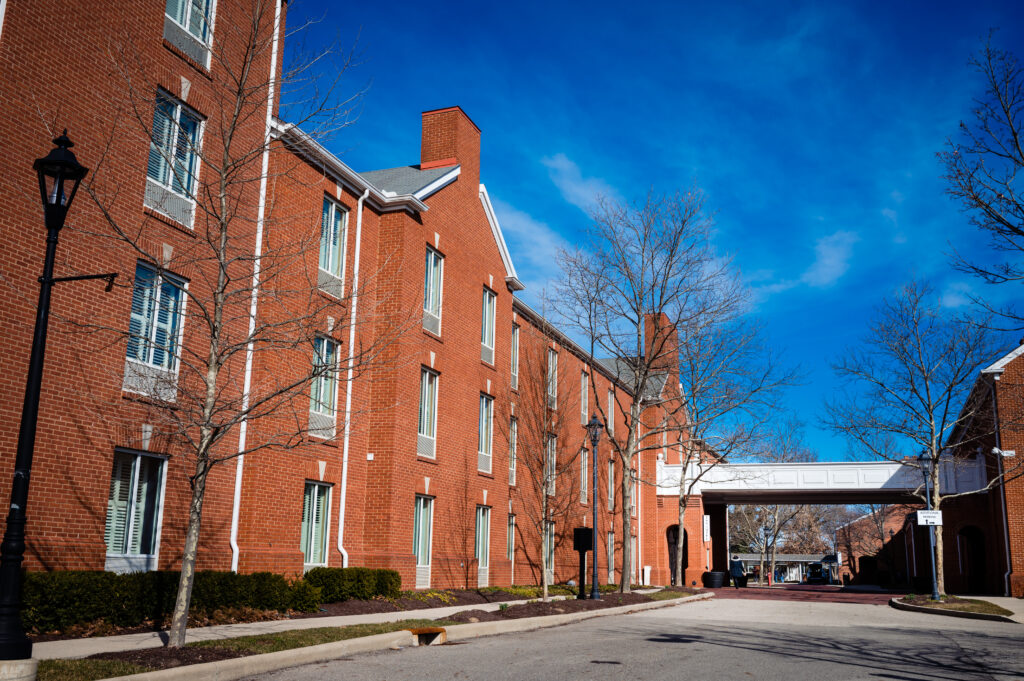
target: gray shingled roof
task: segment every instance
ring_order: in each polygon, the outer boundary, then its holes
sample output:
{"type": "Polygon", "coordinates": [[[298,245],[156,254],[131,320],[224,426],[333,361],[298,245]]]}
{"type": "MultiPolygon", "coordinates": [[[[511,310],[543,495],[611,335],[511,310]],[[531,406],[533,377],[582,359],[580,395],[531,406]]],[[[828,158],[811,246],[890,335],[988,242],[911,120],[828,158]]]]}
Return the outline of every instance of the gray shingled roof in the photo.
{"type": "MultiPolygon", "coordinates": [[[[634,369],[627,360],[619,358],[599,358],[595,360],[601,364],[621,382],[631,387],[634,375],[634,369]]],[[[669,376],[668,372],[659,372],[649,375],[642,396],[645,401],[655,400],[661,395],[669,376]]]]}
{"type": "Polygon", "coordinates": [[[452,166],[422,170],[417,166],[404,166],[395,168],[365,172],[359,173],[362,177],[382,191],[393,192],[397,195],[414,194],[439,178],[452,171],[452,166]]]}

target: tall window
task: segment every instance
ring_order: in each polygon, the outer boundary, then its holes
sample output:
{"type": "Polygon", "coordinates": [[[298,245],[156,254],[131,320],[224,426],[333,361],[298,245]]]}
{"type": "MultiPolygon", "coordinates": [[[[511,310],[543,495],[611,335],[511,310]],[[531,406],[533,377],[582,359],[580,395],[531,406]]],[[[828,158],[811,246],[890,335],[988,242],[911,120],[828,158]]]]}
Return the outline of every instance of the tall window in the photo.
{"type": "Polygon", "coordinates": [[[326,565],[327,559],[327,527],[329,515],[329,486],[319,483],[307,482],[304,489],[302,522],[300,542],[306,568],[326,565]]]}
{"type": "Polygon", "coordinates": [[[211,4],[211,0],[167,0],[166,9],[166,15],[200,41],[208,43],[209,24],[211,4]]]}
{"type": "Polygon", "coordinates": [[[414,552],[417,567],[429,566],[431,562],[433,498],[417,495],[415,499],[414,524],[414,552]]]}
{"type": "Polygon", "coordinates": [[[492,442],[493,420],[493,398],[481,393],[479,407],[478,444],[478,470],[490,474],[492,470],[492,442]]]}
{"type": "Polygon", "coordinates": [[[549,580],[552,579],[554,568],[555,546],[555,522],[547,521],[544,526],[543,539],[543,547],[545,554],[546,564],[549,575],[549,580]]]}
{"type": "Polygon", "coordinates": [[[516,486],[517,447],[517,440],[518,420],[513,416],[510,420],[509,431],[509,486],[516,486]]]}
{"type": "Polygon", "coordinates": [[[105,540],[108,554],[119,555],[151,555],[156,553],[157,546],[164,460],[158,457],[122,452],[115,453],[109,491],[105,533],[105,540]]]}
{"type": "Polygon", "coordinates": [[[333,417],[335,413],[338,344],[330,339],[322,337],[317,337],[314,342],[313,378],[311,392],[311,411],[320,414],[333,417]]]}
{"type": "Polygon", "coordinates": [[[485,569],[489,567],[489,541],[490,519],[490,507],[484,506],[477,506],[476,514],[475,551],[475,555],[479,568],[485,569]]]}
{"type": "Polygon", "coordinates": [[[127,358],[156,368],[172,371],[176,368],[177,345],[179,341],[183,292],[182,283],[167,275],[159,273],[149,265],[137,262],[132,301],[127,358]]]}
{"type": "Polygon", "coordinates": [[[507,531],[506,558],[509,560],[514,560],[515,552],[515,539],[516,517],[513,513],[508,516],[507,531]]]}
{"type": "Polygon", "coordinates": [[[519,351],[519,333],[520,327],[517,325],[513,325],[511,345],[511,389],[518,390],[519,351]]]}
{"type": "Polygon", "coordinates": [[[588,376],[586,372],[587,371],[581,371],[580,388],[581,424],[585,426],[588,422],[588,376]]]}
{"type": "Polygon", "coordinates": [[[638,502],[637,495],[637,478],[635,470],[629,468],[630,474],[630,483],[629,487],[630,491],[630,498],[631,516],[637,516],[637,506],[638,502]]]}
{"type": "Polygon", "coordinates": [[[426,250],[425,263],[424,300],[423,324],[425,329],[440,336],[441,328],[442,298],[443,266],[444,259],[442,255],[428,246],[426,250]]]}
{"type": "Polygon", "coordinates": [[[615,408],[615,398],[613,390],[609,389],[607,393],[607,409],[606,414],[607,428],[610,435],[614,436],[614,426],[616,413],[615,408]]]}
{"type": "Polygon", "coordinates": [[[345,252],[347,213],[342,207],[325,196],[323,204],[319,258],[319,269],[323,272],[336,278],[343,278],[345,266],[345,252]]]}
{"type": "Polygon", "coordinates": [[[615,505],[615,469],[614,460],[610,460],[608,463],[608,511],[614,511],[615,505]]]}
{"type": "MultiPolygon", "coordinates": [[[[157,95],[152,128],[152,138],[147,169],[147,176],[159,185],[179,195],[192,198],[195,188],[195,176],[197,169],[200,128],[199,116],[160,90],[157,95]]],[[[151,206],[159,210],[163,206],[151,206]]]]}
{"type": "Polygon", "coordinates": [[[584,504],[588,504],[588,457],[589,453],[587,449],[583,448],[580,452],[580,502],[584,504]]]}
{"type": "Polygon", "coordinates": [[[494,363],[495,314],[496,304],[496,295],[490,290],[485,287],[483,290],[482,301],[481,354],[482,360],[490,364],[494,363]]]}
{"type": "Polygon", "coordinates": [[[546,493],[549,495],[555,495],[556,491],[557,463],[557,436],[553,434],[549,434],[546,441],[545,468],[545,473],[546,493]]]}
{"type": "Polygon", "coordinates": [[[608,583],[615,583],[615,536],[614,531],[607,532],[606,557],[608,569],[608,583]]]}
{"type": "Polygon", "coordinates": [[[436,431],[437,409],[438,373],[422,366],[421,371],[420,402],[419,411],[417,452],[419,455],[434,458],[436,451],[436,431]]]}
{"type": "Polygon", "coordinates": [[[558,367],[558,354],[554,349],[549,349],[547,354],[548,360],[547,368],[546,385],[548,408],[553,409],[557,409],[558,367]]]}

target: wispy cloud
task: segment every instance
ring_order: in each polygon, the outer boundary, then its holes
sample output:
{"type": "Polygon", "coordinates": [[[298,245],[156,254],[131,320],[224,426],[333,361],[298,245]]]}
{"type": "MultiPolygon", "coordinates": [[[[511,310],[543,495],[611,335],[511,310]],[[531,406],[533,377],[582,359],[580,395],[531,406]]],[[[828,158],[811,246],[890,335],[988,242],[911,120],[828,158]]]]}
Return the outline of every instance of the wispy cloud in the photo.
{"type": "Polygon", "coordinates": [[[567,249],[571,246],[566,240],[548,225],[525,212],[500,199],[492,198],[492,204],[496,213],[518,275],[526,287],[526,296],[539,296],[542,289],[550,286],[550,282],[558,276],[557,252],[561,249],[567,249]]]}
{"type": "Polygon", "coordinates": [[[972,304],[972,299],[973,289],[970,284],[963,282],[953,282],[946,286],[941,295],[940,301],[942,306],[948,308],[959,308],[972,304]]]}
{"type": "Polygon", "coordinates": [[[818,240],[815,246],[815,261],[802,275],[800,281],[812,287],[820,288],[830,286],[843,276],[849,268],[849,261],[852,254],[853,246],[860,239],[856,233],[841,230],[818,240]]]}
{"type": "Polygon", "coordinates": [[[588,214],[595,207],[597,197],[602,196],[612,199],[619,200],[619,195],[610,184],[600,178],[583,176],[579,166],[563,153],[558,153],[553,156],[544,158],[540,161],[548,170],[549,176],[567,202],[576,206],[588,214]]]}

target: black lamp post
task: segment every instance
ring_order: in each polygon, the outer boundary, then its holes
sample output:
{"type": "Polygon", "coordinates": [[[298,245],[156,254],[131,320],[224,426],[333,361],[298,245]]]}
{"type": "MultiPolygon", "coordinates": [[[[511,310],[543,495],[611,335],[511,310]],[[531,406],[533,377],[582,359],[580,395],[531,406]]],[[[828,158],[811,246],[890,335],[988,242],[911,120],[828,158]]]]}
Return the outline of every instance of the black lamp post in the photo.
{"type": "MultiPolygon", "coordinates": [[[[936,465],[936,462],[930,453],[923,453],[918,456],[918,461],[924,476],[926,499],[926,510],[932,510],[931,479],[932,466],[936,465]]],[[[936,563],[936,550],[935,529],[935,525],[928,525],[930,550],[929,551],[931,570],[932,593],[931,597],[934,602],[940,600],[937,582],[936,563]]]]}
{"type": "Polygon", "coordinates": [[[599,497],[598,482],[597,449],[601,433],[605,426],[594,413],[586,426],[591,441],[592,457],[593,510],[592,582],[591,599],[596,600],[600,599],[598,576],[597,544],[598,540],[598,501],[599,497]]]}
{"type": "Polygon", "coordinates": [[[0,545],[0,660],[18,660],[31,658],[32,646],[23,629],[20,617],[22,580],[21,567],[25,546],[26,509],[35,439],[51,292],[54,283],[53,272],[58,235],[80,184],[89,170],[79,164],[70,149],[73,145],[65,132],[53,141],[56,146],[48,155],[35,161],[33,166],[37,173],[47,232],[46,248],[43,275],[39,279],[40,291],[18,440],[11,500],[3,541],[0,545]]]}

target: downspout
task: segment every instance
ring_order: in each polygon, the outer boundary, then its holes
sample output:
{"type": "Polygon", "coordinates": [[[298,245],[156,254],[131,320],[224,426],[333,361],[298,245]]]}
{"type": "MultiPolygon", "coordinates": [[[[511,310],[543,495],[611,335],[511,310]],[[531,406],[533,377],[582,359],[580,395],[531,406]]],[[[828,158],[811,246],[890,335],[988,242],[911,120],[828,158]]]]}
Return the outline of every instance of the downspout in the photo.
{"type": "Polygon", "coordinates": [[[1002,460],[1002,453],[996,383],[999,379],[999,375],[995,374],[990,385],[992,398],[995,446],[998,451],[997,457],[998,471],[1000,478],[999,488],[1002,502],[1003,520],[1003,529],[1007,569],[1004,575],[1004,596],[1011,596],[1010,575],[1012,571],[1011,550],[1008,532],[1008,524],[1007,507],[1005,495],[1005,482],[1002,478],[1004,471],[1002,460]]]}
{"type": "Polygon", "coordinates": [[[352,397],[353,387],[352,383],[354,370],[356,318],[358,299],[361,246],[361,235],[364,202],[371,191],[368,187],[357,201],[357,222],[355,240],[355,249],[349,336],[349,352],[346,383],[347,387],[346,395],[343,447],[342,472],[340,487],[339,512],[337,536],[337,548],[342,557],[342,567],[349,567],[349,556],[343,545],[347,491],[347,476],[350,446],[352,397]]]}
{"type": "MultiPolygon", "coordinates": [[[[274,32],[272,43],[270,75],[268,86],[264,141],[256,232],[248,330],[249,338],[246,348],[246,354],[242,400],[242,411],[244,415],[249,408],[252,368],[254,356],[253,336],[255,332],[257,306],[261,269],[262,243],[265,220],[269,164],[270,142],[273,116],[281,16],[281,0],[277,0],[275,7],[274,32]]],[[[243,417],[239,427],[239,439],[236,465],[230,533],[231,565],[232,572],[237,572],[239,560],[238,531],[240,511],[240,502],[244,465],[244,454],[247,444],[247,417],[243,417]]]]}

